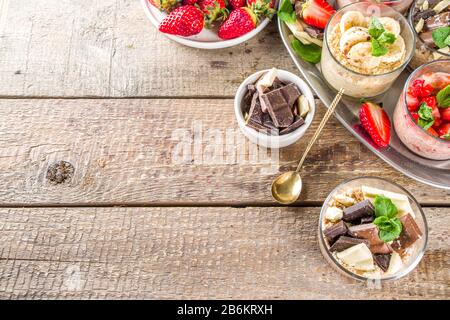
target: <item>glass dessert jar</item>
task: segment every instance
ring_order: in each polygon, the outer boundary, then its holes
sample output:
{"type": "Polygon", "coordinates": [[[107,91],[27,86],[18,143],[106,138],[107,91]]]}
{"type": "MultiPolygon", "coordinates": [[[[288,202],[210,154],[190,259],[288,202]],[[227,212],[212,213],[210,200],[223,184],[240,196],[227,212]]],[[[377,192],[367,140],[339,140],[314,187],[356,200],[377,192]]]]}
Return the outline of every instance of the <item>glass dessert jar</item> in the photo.
{"type": "MultiPolygon", "coordinates": [[[[405,13],[409,8],[413,0],[381,0],[377,2],[379,2],[392,7],[394,9],[402,13],[405,13]]],[[[363,0],[338,0],[336,1],[338,8],[341,8],[351,3],[360,2],[365,1],[363,0]]]]}
{"type": "Polygon", "coordinates": [[[355,98],[375,98],[386,92],[397,78],[411,59],[415,42],[415,35],[407,20],[398,12],[387,5],[370,2],[358,2],[345,6],[333,15],[326,26],[322,51],[321,70],[325,79],[330,86],[338,91],[341,87],[345,89],[345,95],[355,98]],[[387,46],[387,52],[383,55],[374,56],[369,31],[370,20],[375,17],[382,23],[384,28],[391,33],[395,33],[395,42],[387,46]]]}
{"type": "MultiPolygon", "coordinates": [[[[332,191],[325,200],[321,210],[318,231],[318,240],[321,252],[329,264],[341,274],[356,280],[363,281],[378,280],[382,282],[390,280],[396,280],[409,274],[420,262],[425,252],[428,240],[428,228],[425,215],[421,207],[412,194],[399,185],[384,179],[376,177],[360,177],[343,182],[332,191]],[[369,246],[370,250],[369,255],[373,254],[373,268],[367,268],[363,270],[346,265],[339,252],[333,251],[332,247],[336,246],[339,239],[331,247],[326,235],[326,231],[332,224],[329,219],[329,209],[335,207],[337,201],[342,203],[341,208],[348,208],[360,201],[369,202],[373,205],[377,195],[384,196],[390,199],[398,210],[396,215],[400,217],[405,234],[400,234],[400,241],[396,240],[383,245],[393,249],[386,270],[382,269],[375,261],[380,254],[373,252],[375,247],[369,246]],[[419,236],[408,243],[407,238],[414,234],[419,236]],[[344,201],[355,201],[351,204],[344,201]],[[395,246],[396,242],[402,246],[395,246]],[[397,259],[392,259],[395,254],[397,259]],[[407,215],[409,219],[404,219],[407,215]]],[[[368,234],[349,239],[353,232],[349,223],[345,222],[347,233],[344,234],[345,241],[370,241],[373,235],[368,234]]],[[[344,219],[334,225],[344,223],[345,214],[337,219],[344,219]]],[[[375,226],[373,222],[364,225],[375,226]]],[[[358,212],[363,208],[359,207],[358,212]]],[[[362,227],[358,224],[357,228],[362,227]]]]}
{"type": "Polygon", "coordinates": [[[442,86],[450,84],[450,60],[437,60],[424,65],[415,70],[406,81],[404,89],[394,110],[394,127],[397,134],[406,147],[416,154],[429,159],[438,160],[450,160],[450,140],[446,140],[434,135],[417,124],[408,106],[408,99],[414,99],[409,96],[408,90],[417,79],[425,80],[425,84],[436,82],[443,82],[442,86]]]}
{"type": "Polygon", "coordinates": [[[424,0],[416,0],[410,9],[408,18],[410,24],[413,28],[417,38],[416,43],[415,52],[409,66],[414,69],[426,63],[437,60],[450,59],[450,51],[448,46],[441,49],[438,48],[435,44],[432,37],[432,32],[442,26],[448,26],[448,21],[446,20],[450,14],[450,5],[444,8],[441,8],[439,14],[436,14],[433,10],[436,6],[443,2],[435,0],[431,1],[427,0],[427,4],[424,0]],[[444,19],[438,18],[442,15],[444,19]]]}

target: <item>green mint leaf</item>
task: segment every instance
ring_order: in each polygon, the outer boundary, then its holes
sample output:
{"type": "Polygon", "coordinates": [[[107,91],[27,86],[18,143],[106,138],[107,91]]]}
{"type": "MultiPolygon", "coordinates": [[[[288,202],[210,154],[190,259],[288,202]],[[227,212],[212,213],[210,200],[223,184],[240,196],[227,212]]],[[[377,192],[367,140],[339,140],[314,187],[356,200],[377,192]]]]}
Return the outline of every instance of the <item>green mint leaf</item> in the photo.
{"type": "Polygon", "coordinates": [[[378,226],[379,232],[379,238],[385,242],[389,242],[394,240],[399,237],[400,234],[402,230],[402,226],[401,222],[398,218],[394,217],[390,218],[388,216],[384,215],[376,218],[373,223],[378,226]]]}
{"type": "Polygon", "coordinates": [[[432,37],[434,42],[439,48],[443,48],[447,46],[448,45],[446,42],[447,39],[450,35],[450,27],[442,27],[437,29],[432,32],[432,37]]]}
{"type": "Polygon", "coordinates": [[[291,45],[294,50],[299,57],[304,60],[308,62],[316,64],[316,63],[320,62],[322,48],[319,46],[315,44],[310,44],[306,45],[297,39],[294,39],[291,43],[291,45]]]}
{"type": "Polygon", "coordinates": [[[385,30],[384,26],[381,23],[378,18],[374,17],[371,18],[369,25],[369,30],[368,28],[369,33],[372,37],[377,39],[377,38],[381,36],[385,30]]]}
{"type": "Polygon", "coordinates": [[[448,46],[450,46],[450,35],[445,39],[444,43],[448,46]]]}
{"type": "Polygon", "coordinates": [[[438,104],[439,107],[444,108],[450,107],[450,85],[447,85],[446,87],[439,91],[436,97],[438,104]]]}
{"type": "Polygon", "coordinates": [[[388,49],[380,43],[377,39],[373,38],[371,38],[372,53],[371,51],[372,56],[378,57],[381,56],[385,55],[388,51],[388,49]]]}
{"type": "Polygon", "coordinates": [[[432,108],[427,105],[427,104],[423,102],[420,106],[418,112],[419,117],[418,124],[418,125],[426,130],[430,128],[434,123],[434,118],[432,114],[432,108]]]}
{"type": "Polygon", "coordinates": [[[388,198],[382,195],[377,195],[374,200],[375,214],[376,217],[386,216],[388,218],[392,218],[396,216],[398,210],[394,203],[388,198]]]}
{"type": "Polygon", "coordinates": [[[376,218],[375,218],[373,222],[376,226],[377,225],[380,230],[385,230],[390,228],[390,218],[386,216],[380,216],[376,218]]]}
{"type": "Polygon", "coordinates": [[[377,39],[379,43],[383,45],[386,44],[392,44],[395,42],[396,38],[396,37],[393,33],[387,32],[383,32],[379,38],[377,39]]]}
{"type": "Polygon", "coordinates": [[[278,13],[279,18],[283,21],[287,23],[293,23],[296,21],[296,17],[294,9],[292,3],[288,0],[283,0],[279,8],[278,13]]]}

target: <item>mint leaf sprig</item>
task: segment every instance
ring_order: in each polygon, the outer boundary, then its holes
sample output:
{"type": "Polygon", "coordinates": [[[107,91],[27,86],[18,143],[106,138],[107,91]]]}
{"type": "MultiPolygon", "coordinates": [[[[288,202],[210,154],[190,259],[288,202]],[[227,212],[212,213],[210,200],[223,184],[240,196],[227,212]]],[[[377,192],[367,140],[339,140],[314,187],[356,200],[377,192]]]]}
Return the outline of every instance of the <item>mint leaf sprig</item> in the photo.
{"type": "Polygon", "coordinates": [[[382,195],[377,195],[374,200],[375,214],[376,217],[373,223],[378,226],[380,239],[385,242],[389,242],[394,240],[398,238],[402,231],[403,227],[401,221],[396,217],[398,210],[394,203],[388,198],[382,195]]]}
{"type": "Polygon", "coordinates": [[[445,48],[445,47],[450,45],[450,26],[445,26],[447,27],[441,27],[437,29],[435,29],[432,33],[432,38],[434,42],[439,49],[445,48]]]}
{"type": "Polygon", "coordinates": [[[280,19],[281,20],[287,23],[294,23],[296,20],[296,16],[292,3],[288,0],[283,0],[280,6],[277,14],[280,19]]]}
{"type": "Polygon", "coordinates": [[[392,33],[386,31],[384,27],[377,17],[372,17],[372,19],[370,20],[368,32],[371,37],[372,55],[376,57],[382,56],[388,53],[388,49],[386,46],[394,43],[397,37],[392,33]]]}
{"type": "Polygon", "coordinates": [[[418,125],[424,129],[427,130],[433,125],[435,120],[433,115],[432,112],[432,108],[428,106],[424,101],[420,106],[418,112],[419,119],[418,120],[418,125]]]}
{"type": "Polygon", "coordinates": [[[436,96],[437,101],[440,108],[446,108],[450,107],[450,84],[444,88],[439,91],[436,96]]]}

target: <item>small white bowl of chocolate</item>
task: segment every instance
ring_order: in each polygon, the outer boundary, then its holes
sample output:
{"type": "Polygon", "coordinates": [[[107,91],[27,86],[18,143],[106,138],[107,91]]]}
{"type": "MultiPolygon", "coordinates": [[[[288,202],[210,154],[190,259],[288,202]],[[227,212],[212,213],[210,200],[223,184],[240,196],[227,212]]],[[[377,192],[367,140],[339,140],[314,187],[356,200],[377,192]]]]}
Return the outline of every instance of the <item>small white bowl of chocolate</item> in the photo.
{"type": "Polygon", "coordinates": [[[234,101],[235,113],[240,128],[246,137],[254,143],[267,148],[281,148],[293,144],[302,137],[312,122],[315,111],[315,101],[312,91],[302,79],[290,72],[273,68],[255,73],[245,79],[238,89],[234,101]]]}

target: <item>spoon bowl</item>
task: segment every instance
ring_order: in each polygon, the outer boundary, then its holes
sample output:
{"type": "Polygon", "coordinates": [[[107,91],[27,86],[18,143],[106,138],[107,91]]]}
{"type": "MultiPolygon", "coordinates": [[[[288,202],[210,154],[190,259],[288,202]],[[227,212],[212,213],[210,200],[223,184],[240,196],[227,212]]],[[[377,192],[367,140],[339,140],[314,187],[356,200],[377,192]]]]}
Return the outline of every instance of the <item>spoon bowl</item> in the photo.
{"type": "Polygon", "coordinates": [[[295,202],[298,198],[301,192],[302,188],[302,181],[301,177],[299,173],[295,171],[289,171],[278,176],[273,182],[271,188],[273,198],[278,202],[282,204],[290,204],[295,202]]]}

